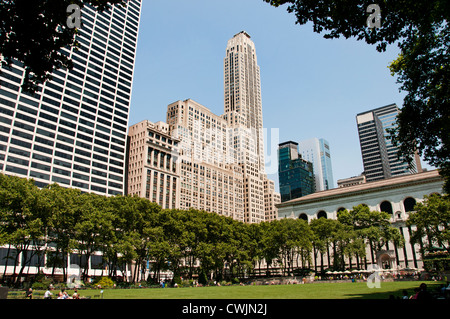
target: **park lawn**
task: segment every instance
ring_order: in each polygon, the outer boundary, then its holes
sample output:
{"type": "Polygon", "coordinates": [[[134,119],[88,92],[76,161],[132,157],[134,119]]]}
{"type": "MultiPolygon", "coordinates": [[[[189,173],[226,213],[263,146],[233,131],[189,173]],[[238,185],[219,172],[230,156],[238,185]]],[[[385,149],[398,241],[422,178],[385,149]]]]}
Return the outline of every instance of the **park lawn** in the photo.
{"type": "MultiPolygon", "coordinates": [[[[179,288],[151,288],[129,289],[103,289],[103,296],[100,295],[100,290],[79,290],[80,296],[91,296],[91,299],[103,298],[104,299],[388,299],[390,295],[401,298],[403,290],[407,290],[409,295],[413,294],[414,289],[420,285],[423,281],[405,281],[403,282],[382,282],[380,288],[369,288],[366,283],[321,283],[289,285],[234,286],[223,286],[179,288]]],[[[445,282],[426,282],[429,291],[433,291],[445,282]]],[[[71,294],[71,290],[67,290],[71,294]]]]}

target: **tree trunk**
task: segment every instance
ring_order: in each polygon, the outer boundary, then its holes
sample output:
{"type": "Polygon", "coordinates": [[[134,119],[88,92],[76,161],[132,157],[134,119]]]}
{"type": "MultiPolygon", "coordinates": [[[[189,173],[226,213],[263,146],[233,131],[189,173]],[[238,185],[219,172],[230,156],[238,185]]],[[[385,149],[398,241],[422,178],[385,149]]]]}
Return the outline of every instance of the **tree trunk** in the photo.
{"type": "Polygon", "coordinates": [[[7,265],[8,267],[9,261],[9,257],[11,249],[11,245],[8,245],[8,246],[5,265],[4,271],[2,279],[2,282],[4,282],[6,277],[7,265]]]}

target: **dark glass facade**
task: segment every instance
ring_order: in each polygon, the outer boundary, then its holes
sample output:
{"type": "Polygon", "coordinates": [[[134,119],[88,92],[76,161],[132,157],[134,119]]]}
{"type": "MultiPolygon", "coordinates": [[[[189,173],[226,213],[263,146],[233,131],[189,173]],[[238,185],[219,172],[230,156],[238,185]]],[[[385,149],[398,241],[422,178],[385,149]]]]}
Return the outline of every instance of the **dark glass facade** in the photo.
{"type": "Polygon", "coordinates": [[[315,183],[313,169],[313,164],[307,161],[303,160],[301,156],[298,152],[298,143],[292,142],[287,142],[279,145],[278,152],[278,170],[281,200],[283,202],[304,196],[315,192],[315,183]]]}

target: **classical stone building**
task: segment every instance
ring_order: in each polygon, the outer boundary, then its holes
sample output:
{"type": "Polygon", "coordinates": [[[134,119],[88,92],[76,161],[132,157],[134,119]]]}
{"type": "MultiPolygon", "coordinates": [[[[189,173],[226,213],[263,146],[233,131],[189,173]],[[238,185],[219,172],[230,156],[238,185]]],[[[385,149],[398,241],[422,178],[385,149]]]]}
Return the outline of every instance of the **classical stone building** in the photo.
{"type": "Polygon", "coordinates": [[[339,188],[344,187],[352,186],[366,183],[367,182],[366,178],[364,174],[361,174],[361,175],[343,179],[338,180],[337,183],[337,184],[339,188]]]}
{"type": "MultiPolygon", "coordinates": [[[[278,218],[301,218],[309,222],[316,218],[323,218],[336,219],[338,211],[345,209],[350,210],[361,203],[367,205],[371,210],[388,212],[391,216],[390,222],[400,230],[405,239],[406,243],[403,248],[396,247],[392,242],[388,244],[385,251],[377,253],[376,260],[369,260],[369,263],[392,268],[412,267],[417,268],[422,268],[419,251],[419,245],[410,245],[410,235],[411,229],[406,226],[406,221],[409,215],[413,211],[415,203],[423,201],[425,195],[429,195],[433,193],[442,193],[443,180],[436,170],[414,174],[395,177],[388,179],[328,190],[312,194],[276,205],[278,209],[278,218]]],[[[366,255],[370,258],[370,254],[366,255]]]]}

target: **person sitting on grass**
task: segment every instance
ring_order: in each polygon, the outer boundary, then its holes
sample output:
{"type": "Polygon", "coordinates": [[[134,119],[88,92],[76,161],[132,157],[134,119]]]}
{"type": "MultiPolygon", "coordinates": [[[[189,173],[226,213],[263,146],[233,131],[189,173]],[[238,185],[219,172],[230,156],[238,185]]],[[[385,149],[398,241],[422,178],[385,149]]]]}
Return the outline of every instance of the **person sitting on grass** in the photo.
{"type": "Polygon", "coordinates": [[[44,294],[44,299],[51,299],[53,294],[52,294],[50,290],[51,289],[50,286],[44,294]]]}
{"type": "Polygon", "coordinates": [[[73,295],[72,294],[72,299],[80,299],[80,297],[76,289],[75,288],[73,295]]]}

